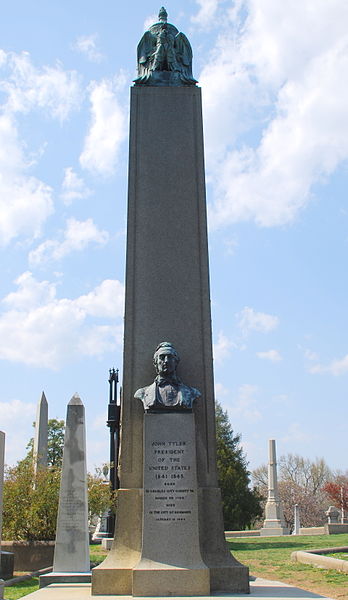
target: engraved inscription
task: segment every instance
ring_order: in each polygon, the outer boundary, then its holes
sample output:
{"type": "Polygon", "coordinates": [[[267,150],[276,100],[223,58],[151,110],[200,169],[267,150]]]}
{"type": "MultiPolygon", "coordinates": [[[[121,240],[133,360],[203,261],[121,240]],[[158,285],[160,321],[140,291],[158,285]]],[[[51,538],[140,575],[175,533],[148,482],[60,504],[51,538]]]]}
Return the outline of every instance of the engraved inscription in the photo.
{"type": "Polygon", "coordinates": [[[192,449],[188,440],[182,439],[163,441],[153,440],[147,454],[147,459],[145,467],[145,503],[146,517],[159,522],[168,522],[172,523],[185,521],[192,516],[192,508],[196,492],[192,461],[192,449]]]}

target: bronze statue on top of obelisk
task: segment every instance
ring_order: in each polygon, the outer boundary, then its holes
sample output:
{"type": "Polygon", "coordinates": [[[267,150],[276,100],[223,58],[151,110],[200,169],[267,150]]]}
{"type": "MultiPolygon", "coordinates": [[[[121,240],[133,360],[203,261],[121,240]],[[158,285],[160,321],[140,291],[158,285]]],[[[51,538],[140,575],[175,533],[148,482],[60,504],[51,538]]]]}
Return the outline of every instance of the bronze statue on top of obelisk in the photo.
{"type": "Polygon", "coordinates": [[[173,25],[167,22],[167,14],[166,10],[163,6],[158,15],[159,21],[153,25],[145,32],[138,45],[137,53],[138,65],[138,77],[135,81],[136,85],[142,84],[153,85],[194,85],[198,82],[192,77],[192,51],[190,43],[186,36],[173,25]]]}
{"type": "Polygon", "coordinates": [[[219,591],[236,593],[249,591],[248,569],[235,560],[226,546],[216,462],[216,440],[205,184],[201,91],[192,76],[192,52],[187,38],[167,22],[167,13],[161,8],[159,19],[143,36],[139,46],[138,78],[131,90],[125,315],[120,462],[115,537],[112,549],[104,562],[92,571],[92,591],[94,595],[120,594],[139,596],[196,596],[219,591]],[[158,372],[161,381],[153,382],[153,352],[158,347],[169,367],[158,372]],[[190,398],[190,408],[179,407],[190,398]],[[180,353],[180,365],[175,359],[175,353],[180,353]]]}

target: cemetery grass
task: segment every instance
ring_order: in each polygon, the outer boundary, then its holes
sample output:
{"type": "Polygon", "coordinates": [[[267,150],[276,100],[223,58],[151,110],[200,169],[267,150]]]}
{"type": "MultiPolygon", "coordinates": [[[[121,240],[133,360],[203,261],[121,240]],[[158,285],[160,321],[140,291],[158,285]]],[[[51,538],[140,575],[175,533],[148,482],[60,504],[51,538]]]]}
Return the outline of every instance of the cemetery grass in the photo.
{"type": "Polygon", "coordinates": [[[338,535],[304,536],[291,536],[255,538],[228,538],[229,548],[237,560],[249,567],[250,575],[274,581],[281,581],[308,591],[340,600],[348,600],[348,575],[334,570],[326,570],[291,561],[291,553],[295,551],[309,551],[313,549],[348,546],[348,534],[339,534],[338,535]]]}
{"type": "Polygon", "coordinates": [[[4,596],[5,600],[16,600],[31,593],[35,591],[39,588],[39,582],[38,577],[33,577],[31,579],[17,583],[16,585],[7,587],[4,588],[4,596]]]}

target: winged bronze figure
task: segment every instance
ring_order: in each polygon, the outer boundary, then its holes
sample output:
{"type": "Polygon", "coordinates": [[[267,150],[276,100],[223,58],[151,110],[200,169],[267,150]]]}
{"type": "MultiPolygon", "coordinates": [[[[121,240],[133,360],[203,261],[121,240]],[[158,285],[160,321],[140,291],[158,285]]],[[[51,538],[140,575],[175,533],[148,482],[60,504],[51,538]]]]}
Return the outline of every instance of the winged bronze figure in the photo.
{"type": "Polygon", "coordinates": [[[138,78],[134,80],[136,85],[144,84],[151,85],[194,85],[198,82],[192,77],[192,51],[190,43],[186,36],[173,25],[167,22],[167,12],[163,6],[158,15],[159,21],[153,25],[145,32],[138,45],[137,53],[138,69],[138,78]]]}

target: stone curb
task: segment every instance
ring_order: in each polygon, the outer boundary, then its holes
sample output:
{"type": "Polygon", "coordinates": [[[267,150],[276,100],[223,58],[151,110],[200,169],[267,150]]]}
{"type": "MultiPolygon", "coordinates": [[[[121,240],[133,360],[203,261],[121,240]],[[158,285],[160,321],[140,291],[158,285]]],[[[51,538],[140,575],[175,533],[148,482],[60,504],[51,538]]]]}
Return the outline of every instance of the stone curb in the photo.
{"type": "Polygon", "coordinates": [[[41,575],[48,573],[52,571],[52,567],[46,567],[46,568],[26,574],[27,575],[18,576],[5,581],[2,585],[5,587],[8,587],[16,584],[30,579],[33,577],[38,577],[41,575]]]}
{"type": "Polygon", "coordinates": [[[322,568],[335,570],[341,572],[348,574],[348,561],[340,559],[324,556],[322,554],[348,550],[348,547],[342,547],[340,548],[330,548],[315,550],[310,551],[312,552],[300,551],[296,551],[291,554],[291,559],[298,562],[311,565],[322,568]]]}

